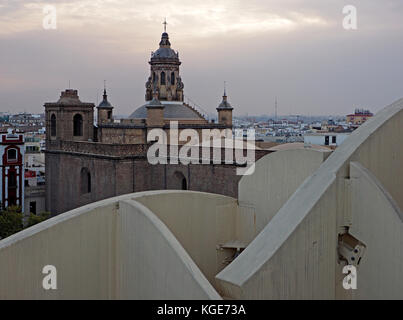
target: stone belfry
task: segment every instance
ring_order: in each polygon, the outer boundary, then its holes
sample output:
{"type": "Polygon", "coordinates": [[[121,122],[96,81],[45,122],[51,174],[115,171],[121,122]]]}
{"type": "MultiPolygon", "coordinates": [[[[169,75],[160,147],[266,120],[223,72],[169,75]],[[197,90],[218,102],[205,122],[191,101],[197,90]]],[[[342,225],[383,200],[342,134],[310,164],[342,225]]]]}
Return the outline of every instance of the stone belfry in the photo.
{"type": "Polygon", "coordinates": [[[165,20],[164,25],[164,32],[162,35],[158,50],[152,53],[149,63],[151,67],[151,73],[146,85],[146,95],[145,97],[146,101],[151,101],[154,96],[154,91],[157,91],[158,100],[163,101],[179,101],[183,102],[184,98],[183,93],[184,86],[179,73],[179,67],[181,63],[179,59],[179,54],[172,49],[168,34],[166,31],[167,22],[165,20]]]}

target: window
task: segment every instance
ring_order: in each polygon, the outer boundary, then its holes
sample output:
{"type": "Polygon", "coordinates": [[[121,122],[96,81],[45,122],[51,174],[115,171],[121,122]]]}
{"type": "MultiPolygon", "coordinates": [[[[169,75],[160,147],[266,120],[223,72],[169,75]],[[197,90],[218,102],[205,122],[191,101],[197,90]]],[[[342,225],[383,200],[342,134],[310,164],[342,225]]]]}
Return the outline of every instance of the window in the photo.
{"type": "Polygon", "coordinates": [[[40,151],[39,147],[37,146],[26,146],[26,152],[29,153],[36,153],[40,151]]]}
{"type": "Polygon", "coordinates": [[[35,214],[37,214],[36,205],[36,201],[32,201],[31,203],[30,201],[30,213],[37,215],[35,214]]]}
{"type": "Polygon", "coordinates": [[[187,190],[187,183],[186,178],[183,178],[182,181],[182,190],[187,190]]]}
{"type": "Polygon", "coordinates": [[[7,159],[9,162],[13,162],[17,161],[17,150],[15,149],[9,149],[7,152],[7,159]]]}
{"type": "Polygon", "coordinates": [[[82,136],[83,134],[83,120],[81,115],[80,114],[76,114],[73,119],[74,126],[73,131],[74,136],[82,136]]]}
{"type": "Polygon", "coordinates": [[[166,79],[165,72],[161,72],[161,85],[165,85],[166,83],[166,79]]]}
{"type": "Polygon", "coordinates": [[[107,114],[107,118],[110,120],[112,117],[112,111],[108,111],[107,114]]]}
{"type": "Polygon", "coordinates": [[[173,71],[171,74],[171,85],[175,85],[175,74],[173,71]]]}
{"type": "Polygon", "coordinates": [[[56,136],[56,116],[53,114],[52,113],[51,120],[51,136],[56,136]]]}
{"type": "Polygon", "coordinates": [[[81,194],[86,194],[91,193],[91,175],[88,169],[89,168],[82,168],[81,173],[81,194]]]}
{"type": "Polygon", "coordinates": [[[87,174],[87,189],[88,193],[91,193],[91,176],[89,172],[87,174]]]}
{"type": "Polygon", "coordinates": [[[329,145],[329,136],[325,136],[325,145],[329,145]]]}
{"type": "Polygon", "coordinates": [[[16,188],[17,186],[17,181],[15,171],[9,171],[8,176],[8,187],[11,188],[16,188]]]}
{"type": "Polygon", "coordinates": [[[336,144],[336,136],[332,136],[332,144],[336,144]]]}
{"type": "Polygon", "coordinates": [[[179,190],[188,190],[188,187],[187,180],[183,173],[178,171],[176,171],[173,176],[172,183],[172,189],[179,190]]]}

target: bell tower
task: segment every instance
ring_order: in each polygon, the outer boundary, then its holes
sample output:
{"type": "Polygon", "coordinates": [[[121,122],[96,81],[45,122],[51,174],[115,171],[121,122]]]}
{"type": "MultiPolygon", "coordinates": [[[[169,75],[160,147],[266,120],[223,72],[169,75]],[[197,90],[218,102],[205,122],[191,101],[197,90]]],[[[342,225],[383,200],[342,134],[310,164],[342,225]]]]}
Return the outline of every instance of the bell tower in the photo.
{"type": "Polygon", "coordinates": [[[77,90],[67,89],[61,93],[60,99],[56,102],[52,103],[45,103],[46,131],[47,148],[51,146],[51,141],[93,141],[94,135],[94,104],[81,102],[79,98],[77,90]]]}
{"type": "Polygon", "coordinates": [[[113,110],[114,108],[108,100],[108,98],[106,90],[106,84],[104,87],[103,99],[101,103],[97,106],[97,124],[99,125],[105,123],[112,123],[113,121],[113,110]]]}
{"type": "Polygon", "coordinates": [[[224,93],[222,102],[220,104],[217,109],[218,115],[218,123],[224,125],[228,127],[232,127],[233,123],[232,122],[232,118],[233,108],[229,102],[228,103],[228,98],[226,92],[226,88],[224,88],[224,93]]]}
{"type": "Polygon", "coordinates": [[[168,34],[166,31],[167,22],[165,20],[164,25],[164,32],[161,37],[161,40],[159,44],[159,49],[151,54],[151,58],[149,62],[151,74],[146,83],[146,90],[145,101],[151,101],[154,97],[154,91],[156,91],[158,96],[158,100],[163,101],[179,101],[183,102],[184,98],[183,93],[184,85],[180,77],[179,68],[181,64],[179,57],[179,53],[174,51],[171,47],[168,34]]]}

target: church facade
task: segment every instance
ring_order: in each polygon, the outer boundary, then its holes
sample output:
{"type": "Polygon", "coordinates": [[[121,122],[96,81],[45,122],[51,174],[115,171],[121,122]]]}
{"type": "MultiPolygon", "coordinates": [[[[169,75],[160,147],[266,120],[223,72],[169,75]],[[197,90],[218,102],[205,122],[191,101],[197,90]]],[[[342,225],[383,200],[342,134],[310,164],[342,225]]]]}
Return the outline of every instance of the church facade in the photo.
{"type": "MultiPolygon", "coordinates": [[[[114,107],[109,101],[105,88],[102,102],[97,107],[92,103],[80,102],[78,91],[69,89],[61,93],[60,99],[53,103],[45,103],[47,141],[46,160],[46,209],[55,215],[89,203],[119,195],[141,191],[171,189],[190,190],[217,193],[236,197],[239,178],[236,174],[237,164],[218,163],[190,164],[150,164],[147,158],[147,152],[154,141],[146,141],[150,130],[157,129],[164,130],[169,138],[171,123],[175,122],[179,132],[188,129],[196,130],[200,135],[204,129],[232,132],[232,109],[225,92],[222,101],[217,109],[219,122],[209,121],[195,108],[184,102],[184,84],[181,78],[179,54],[172,49],[167,32],[163,32],[158,50],[152,53],[150,61],[150,75],[146,83],[145,104],[136,109],[127,119],[114,120],[113,113],[114,107]],[[95,107],[97,111],[97,117],[95,122],[94,115],[95,107]]],[[[267,151],[259,150],[255,158],[265,155],[267,151]]],[[[224,147],[220,152],[225,153],[224,147]]]]}

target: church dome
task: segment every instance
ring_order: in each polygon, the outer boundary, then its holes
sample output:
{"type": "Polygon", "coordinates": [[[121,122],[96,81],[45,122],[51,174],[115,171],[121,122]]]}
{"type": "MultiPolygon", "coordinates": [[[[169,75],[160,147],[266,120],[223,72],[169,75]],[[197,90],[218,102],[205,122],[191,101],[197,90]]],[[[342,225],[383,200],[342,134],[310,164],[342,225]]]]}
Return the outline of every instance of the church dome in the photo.
{"type": "MultiPolygon", "coordinates": [[[[180,102],[167,102],[161,101],[161,103],[164,107],[164,119],[177,119],[198,120],[203,120],[204,118],[196,111],[192,108],[180,102]]],[[[129,119],[147,119],[147,108],[148,104],[145,104],[133,112],[129,117],[129,119]]]]}
{"type": "Polygon", "coordinates": [[[173,49],[164,47],[163,48],[159,48],[157,51],[153,52],[152,56],[151,57],[151,61],[153,61],[153,59],[173,59],[177,60],[179,58],[178,55],[173,49]]]}
{"type": "Polygon", "coordinates": [[[228,101],[226,93],[224,92],[223,100],[222,101],[219,105],[217,109],[218,110],[233,110],[233,108],[229,102],[228,101]]]}
{"type": "Polygon", "coordinates": [[[169,35],[165,31],[162,35],[161,40],[159,44],[159,49],[152,53],[151,58],[151,62],[157,61],[161,59],[170,59],[179,62],[179,54],[172,49],[171,48],[171,44],[169,40],[169,35]]]}
{"type": "Polygon", "coordinates": [[[106,89],[104,89],[103,99],[101,103],[99,104],[98,108],[108,108],[112,109],[113,107],[109,101],[108,100],[107,96],[106,89]]]}

